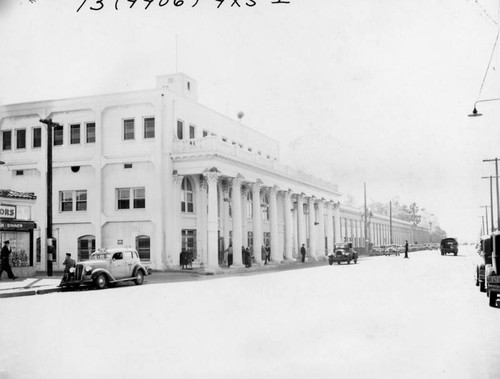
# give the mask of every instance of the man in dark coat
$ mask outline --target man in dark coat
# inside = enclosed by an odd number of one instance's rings
[[[301,251],[302,258],[302,262],[305,262],[306,251],[305,244],[302,244]]]
[[[12,270],[10,265],[9,258],[11,251],[9,246],[9,242],[7,239],[4,243],[4,245],[1,250],[0,255],[1,260],[0,279],[3,272],[3,271],[7,271],[8,278],[14,280],[18,278],[18,277],[13,274]]]
[[[72,268],[76,268],[76,264],[75,260],[71,258],[71,253],[66,253],[66,257],[63,263],[64,267],[65,266],[63,274],[63,277],[61,281],[60,286],[61,286],[65,281],[73,279],[70,277],[74,275],[74,269],[72,273],[71,267]]]
[[[405,248],[405,254],[404,258],[409,258],[408,255],[408,251],[409,247],[408,242],[406,239]]]

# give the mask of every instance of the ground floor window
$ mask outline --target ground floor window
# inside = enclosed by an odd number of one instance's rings
[[[196,230],[188,229],[183,229],[182,232],[182,250],[193,254],[193,259],[197,259],[196,238]]]
[[[264,232],[263,235],[263,242],[264,246],[270,246],[271,242],[271,236],[270,232]]]
[[[2,231],[0,234],[0,246],[4,246],[4,241],[9,241],[11,251],[10,258],[11,259],[10,263],[12,267],[28,267],[33,265],[32,258],[33,260],[32,243],[32,232],[26,231],[19,232],[15,231]]]
[[[141,261],[142,260],[149,261],[151,260],[150,237],[148,236],[138,236],[136,239],[136,249],[139,255]]]
[[[253,242],[253,231],[248,231],[247,236],[247,246],[249,247],[253,247],[254,243]]]
[[[88,260],[90,256],[90,254],[96,250],[95,245],[95,237],[91,235],[86,235],[88,236],[83,236],[79,238],[78,239],[78,261],[84,260]]]

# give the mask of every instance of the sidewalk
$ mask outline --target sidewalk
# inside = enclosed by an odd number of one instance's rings
[[[61,280],[62,276],[53,276],[49,277],[45,276],[41,276],[32,278],[22,278],[14,280],[9,279],[4,276],[0,281],[0,298],[16,297],[50,293],[55,292],[59,292],[61,289],[57,287]]]

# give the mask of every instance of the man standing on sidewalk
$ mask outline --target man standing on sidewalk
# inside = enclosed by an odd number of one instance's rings
[[[305,262],[306,251],[305,244],[302,244],[301,251],[302,258],[302,262]]]
[[[4,245],[1,250],[0,255],[1,260],[0,279],[3,272],[3,271],[7,271],[8,278],[14,280],[18,278],[18,277],[13,274],[12,270],[10,265],[9,258],[11,251],[9,246],[9,242],[7,239],[4,243]]]
[[[409,258],[408,255],[408,251],[409,247],[408,242],[406,239],[405,248],[405,254],[404,258]]]

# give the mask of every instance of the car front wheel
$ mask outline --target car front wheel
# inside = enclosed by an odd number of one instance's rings
[[[99,274],[95,279],[94,284],[95,282],[95,287],[98,289],[103,289],[107,287],[107,278],[105,274]]]
[[[489,298],[489,304],[491,307],[495,307],[496,306],[497,294],[498,293],[494,292],[490,291]]]
[[[136,275],[136,279],[134,281],[136,285],[140,285],[143,284],[144,280],[144,275],[142,271],[140,270],[139,270]]]

